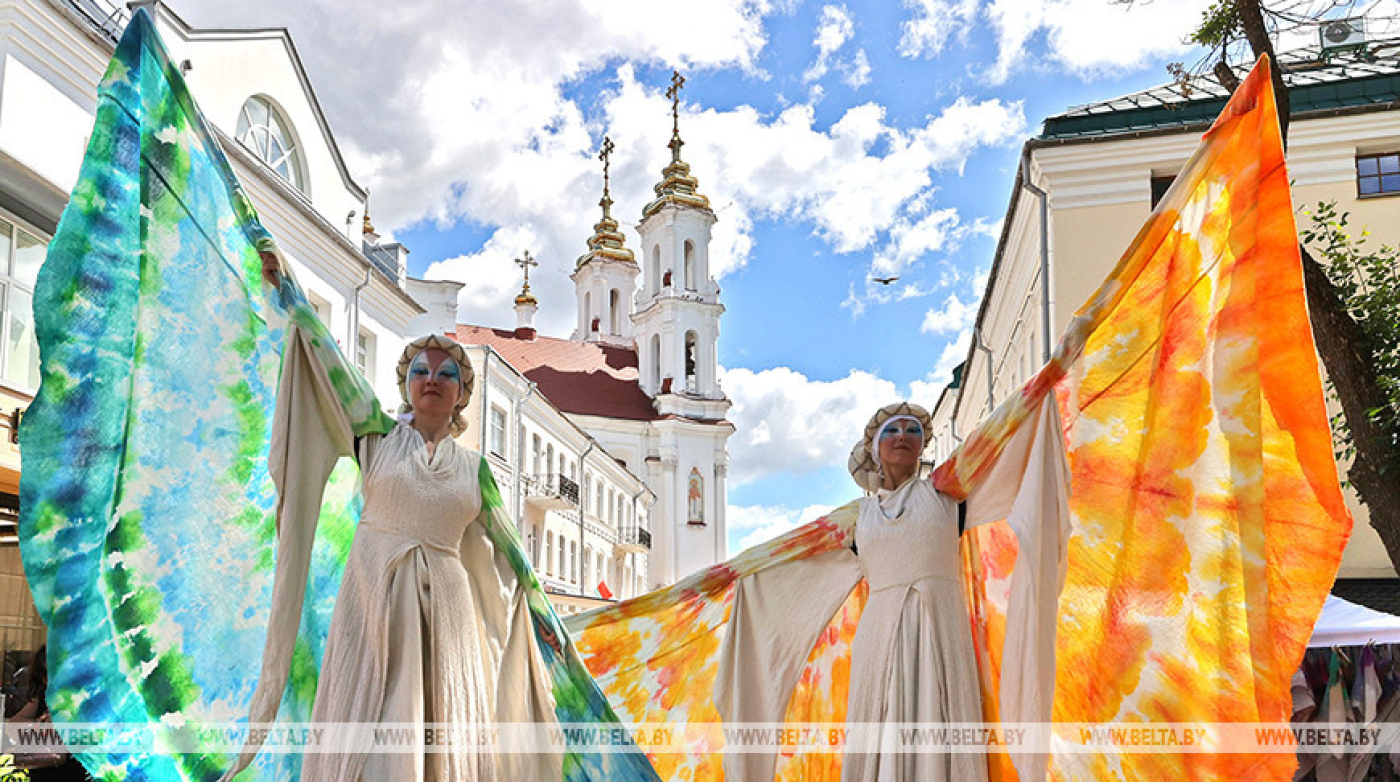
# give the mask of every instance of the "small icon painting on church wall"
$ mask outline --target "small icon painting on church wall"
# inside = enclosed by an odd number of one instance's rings
[[[689,476],[688,499],[688,523],[694,525],[704,525],[703,478],[697,467],[692,469]]]

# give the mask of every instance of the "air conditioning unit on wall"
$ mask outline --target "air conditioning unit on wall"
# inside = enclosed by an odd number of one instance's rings
[[[1323,54],[1340,50],[1363,48],[1366,44],[1364,18],[1350,18],[1326,21],[1322,23],[1319,33],[1321,47]]]

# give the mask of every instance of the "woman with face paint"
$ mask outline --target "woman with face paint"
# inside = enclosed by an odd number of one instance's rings
[[[919,480],[922,455],[931,420],[925,409],[905,402],[881,408],[871,419],[851,456],[849,467],[858,484],[872,493],[861,501],[855,529],[855,547],[870,593],[853,641],[847,724],[942,723],[980,723],[982,718],[979,678],[961,576],[958,502],[938,492],[929,480]],[[877,744],[865,743],[849,747],[843,761],[841,779],[852,782],[936,782],[941,781],[974,782],[987,779],[986,758],[979,753],[883,753]]]
[[[484,460],[452,439],[465,429],[460,414],[470,396],[474,376],[463,349],[453,341],[435,334],[410,343],[397,365],[403,403],[399,425],[387,434],[362,437],[356,454],[362,470],[364,506],[342,579],[327,640],[312,717],[314,724],[376,724],[408,727],[421,736],[425,724],[450,727],[499,722],[536,722],[550,714],[550,698],[544,682],[529,676],[542,667],[530,644],[504,650],[506,639],[493,637],[492,629],[511,625],[510,607],[479,598],[500,590],[490,553],[475,522],[482,511]],[[559,778],[558,756],[499,756],[491,752],[357,753],[349,746],[344,752],[306,754],[303,763],[303,780],[422,780]],[[517,761],[529,768],[506,766]]]
[[[325,348],[330,338],[306,305],[293,310],[294,336],[288,338],[279,400],[314,399],[286,417],[320,418],[334,433],[336,456],[353,453],[361,471],[363,504],[338,589],[316,684],[311,724],[324,731],[315,750],[304,753],[299,778],[304,782],[423,782],[616,779],[650,782],[657,777],[645,755],[632,746],[608,753],[538,745],[548,733],[532,727],[563,722],[617,722],[615,716],[582,665],[525,558],[486,459],[453,439],[466,429],[461,414],[471,396],[475,376],[463,347],[447,337],[432,334],[409,343],[396,365],[402,404],[397,423],[384,414],[338,351]],[[286,639],[296,637],[301,596],[273,585],[274,612],[249,722],[270,722],[277,713],[291,657]],[[305,572],[283,579],[285,572],[306,567],[305,555],[279,538],[278,582],[306,581]],[[274,289],[294,286],[266,256],[264,272]],[[351,425],[351,407],[367,401],[374,410],[367,425]],[[376,746],[373,738],[386,728],[406,740],[400,746]],[[230,779],[255,758],[256,746],[249,746],[224,779]],[[494,741],[475,741],[490,726],[505,728]],[[353,403],[334,387],[357,385]],[[296,385],[298,372],[313,380]],[[308,342],[321,346],[320,352],[305,350]],[[278,487],[286,506],[287,484]]]

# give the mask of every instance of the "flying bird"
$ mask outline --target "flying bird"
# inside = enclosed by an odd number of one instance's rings
[[[889,285],[901,278],[898,276],[893,276],[891,277],[871,277],[871,281],[885,285]]]

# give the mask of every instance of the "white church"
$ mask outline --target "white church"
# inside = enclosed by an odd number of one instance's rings
[[[724,418],[730,405],[718,384],[716,347],[723,306],[709,268],[710,229],[717,218],[680,155],[682,140],[673,125],[671,161],[654,187],[656,198],[642,209],[639,227],[643,263],[639,265],[613,215],[605,165],[612,146],[606,142],[602,214],[572,275],[576,290],[577,326],[569,340],[538,335],[533,323],[539,304],[526,283],[516,300],[517,326],[511,330],[459,323],[455,338],[468,348],[483,388],[467,414],[481,450],[490,458],[503,485],[517,475],[525,484],[512,490],[526,499],[518,516],[529,552],[547,587],[566,610],[572,606],[565,594],[627,596],[667,584],[726,558],[727,442],[735,427]],[[569,424],[585,437],[560,438],[560,422]],[[583,572],[574,567],[574,550],[583,551]]]

